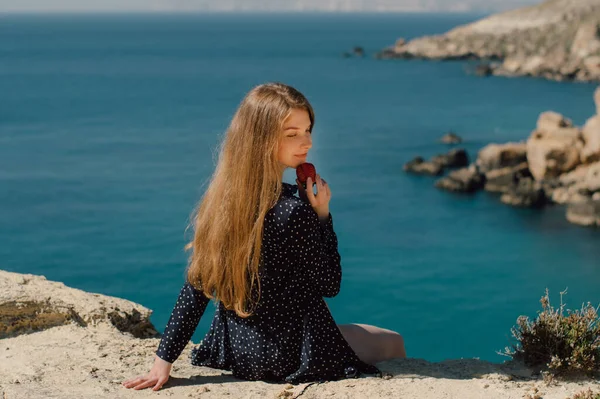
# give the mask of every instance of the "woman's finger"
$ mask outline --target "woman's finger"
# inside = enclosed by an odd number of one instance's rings
[[[134,385],[135,385],[143,379],[143,376],[139,376],[135,377],[123,382],[122,385],[123,385],[128,388]]]
[[[164,384],[167,380],[168,379],[161,378],[157,381],[156,385],[152,388],[153,391],[157,391],[161,389]]]
[[[315,199],[315,195],[313,192],[313,182],[311,178],[312,177],[308,177],[306,183],[307,187],[306,192],[307,197],[312,205],[314,203]]]
[[[154,378],[146,380],[145,381],[138,385],[133,388],[136,390],[138,390],[146,388],[155,384],[158,381]]]

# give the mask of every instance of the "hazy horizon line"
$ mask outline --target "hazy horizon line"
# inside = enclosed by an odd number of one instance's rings
[[[481,9],[474,9],[472,10],[401,10],[385,11],[371,10],[367,11],[361,10],[236,10],[232,11],[224,10],[8,10],[6,11],[0,10],[0,15],[5,14],[34,14],[38,15],[59,14],[70,14],[68,15],[79,14],[477,14],[494,13],[498,12],[497,10]]]

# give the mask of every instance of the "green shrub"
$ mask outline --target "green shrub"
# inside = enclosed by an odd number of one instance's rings
[[[563,296],[567,290],[560,293],[561,303],[559,309],[554,309],[550,303],[548,288],[540,301],[542,310],[534,321],[525,316],[520,316],[517,320],[517,325],[511,328],[511,332],[517,343],[506,348],[501,354],[509,356],[516,360],[523,360],[527,366],[536,367],[547,367],[550,373],[554,375],[579,374],[593,375],[600,372],[600,321],[598,315],[598,308],[594,308],[589,302],[579,310],[564,312]]]

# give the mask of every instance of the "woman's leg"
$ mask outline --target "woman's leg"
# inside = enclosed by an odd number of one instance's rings
[[[343,336],[360,359],[366,363],[373,364],[386,360],[397,358],[405,358],[406,356],[404,341],[401,335],[393,331],[369,325],[358,324],[337,325]]]

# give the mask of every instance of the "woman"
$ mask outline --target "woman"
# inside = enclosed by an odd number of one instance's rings
[[[329,203],[331,198],[330,186],[317,173],[315,183],[309,177],[306,191],[300,184],[292,185],[282,182],[283,170],[303,164],[311,147],[315,113],[306,98],[294,88],[280,83],[268,83],[256,87],[246,95],[232,119],[221,148],[218,164],[194,218],[194,238],[185,248],[191,250],[186,278],[156,353],[154,365],[149,373],[123,382],[126,388],[159,390],[168,379],[172,365],[191,338],[210,299],[215,299],[219,305],[208,333],[191,354],[191,364],[233,371],[234,376],[244,379],[294,383],[355,377],[363,373],[376,374],[380,371],[373,365],[379,361],[406,356],[402,337],[395,332],[367,325],[336,325],[323,298],[338,295],[341,279],[341,266]]]

